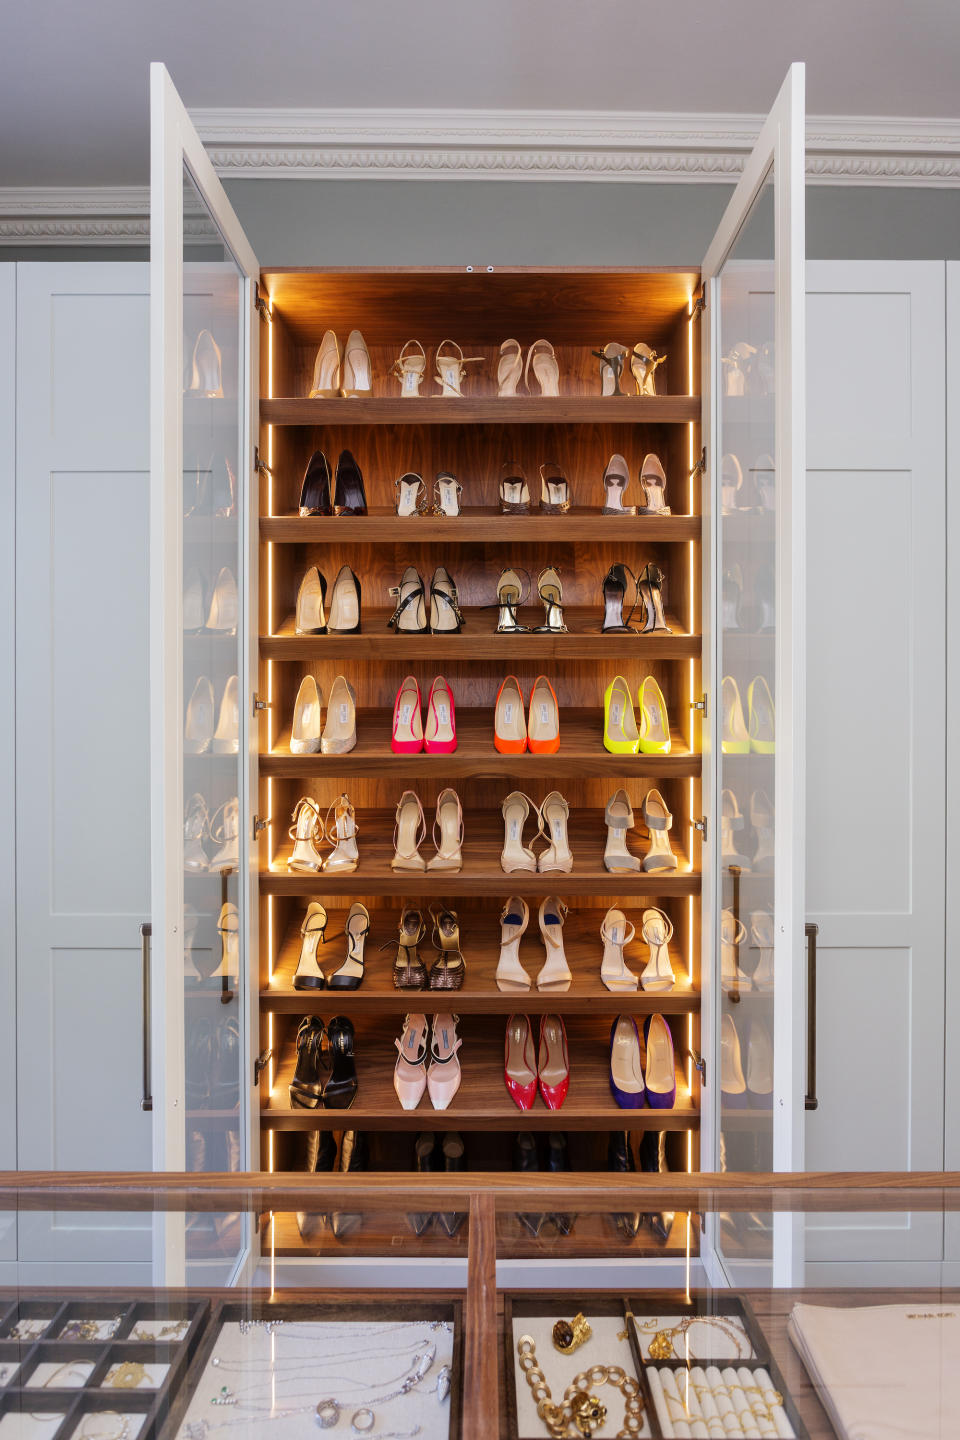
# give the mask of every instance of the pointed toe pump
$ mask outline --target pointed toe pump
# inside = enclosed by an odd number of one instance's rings
[[[616,676],[607,687],[604,697],[604,731],[603,742],[606,750],[615,754],[636,754],[639,749],[639,736],[630,688],[623,676]]]
[[[426,724],[424,732],[424,749],[427,753],[438,754],[454,753],[457,748],[457,741],[454,697],[449,685],[442,676],[437,676],[432,683],[426,706]]]
[[[437,911],[430,911],[433,922],[432,940],[436,950],[436,958],[431,966],[428,978],[428,990],[462,990],[465,976],[465,961],[461,949],[459,920],[456,911],[448,908],[442,908]]]
[[[513,896],[507,900],[500,915],[501,935],[499,959],[495,977],[498,989],[503,992],[520,991],[530,991],[532,978],[519,961],[519,943],[529,924],[529,909],[522,897]]]
[[[656,680],[648,675],[643,681],[639,691],[638,700],[641,715],[639,731],[639,752],[649,754],[670,754],[671,742],[669,719],[665,699]]]
[[[573,856],[569,845],[568,832],[569,804],[559,791],[552,791],[545,798],[540,808],[540,830],[549,840],[547,847],[539,856],[537,866],[539,873],[557,872],[570,873],[573,868]]]
[[[635,927],[627,920],[623,911],[613,906],[606,913],[600,927],[600,934],[603,945],[600,978],[606,989],[612,992],[635,992],[638,987],[638,977],[627,965],[624,952],[625,948],[635,937]]]
[[[423,751],[422,701],[418,682],[414,676],[408,675],[402,682],[397,694],[394,707],[391,746],[393,752],[399,754],[406,753],[413,754]]]
[[[630,483],[630,474],[625,457],[615,453],[610,456],[603,476],[604,496],[603,515],[632,516],[636,514],[636,506],[624,506],[624,494]]]
[[[205,628],[208,632],[226,635],[234,635],[237,629],[239,610],[238,591],[235,577],[230,567],[223,567],[217,576],[209,607]]]
[[[341,674],[335,678],[328,700],[326,720],[320,742],[321,752],[326,755],[339,755],[350,753],[357,745],[356,696],[354,688]]]
[[[604,611],[600,633],[630,633],[635,630],[631,623],[639,598],[639,585],[628,565],[618,562],[611,565],[602,583],[602,594]],[[630,608],[626,609],[629,596]]]
[[[522,348],[516,339],[507,339],[500,346],[497,374],[497,392],[499,398],[516,398],[517,388],[522,376],[523,366]]]
[[[499,506],[501,514],[530,514],[530,497],[528,483],[522,467],[515,461],[510,460],[503,462],[499,484]]]
[[[310,398],[337,398],[340,394],[341,349],[336,334],[328,329],[323,335],[315,360],[313,380],[309,394]]]
[[[403,1109],[407,1111],[416,1109],[426,1089],[426,1067],[428,1024],[425,1014],[408,1014],[405,1018],[401,1036],[394,1042],[398,1052],[394,1073],[394,1087]]]
[[[300,931],[302,939],[300,952],[292,983],[295,990],[316,990],[323,989],[326,982],[318,961],[317,953],[319,945],[325,943],[325,932],[327,924],[327,911],[317,902],[311,902],[308,906]]]
[[[328,1109],[345,1110],[351,1107],[357,1095],[358,1083],[354,1053],[354,1028],[350,1018],[343,1016],[336,1016],[330,1020],[327,1030],[327,1035],[331,1067],[331,1074],[324,1084],[323,1097],[324,1107]]]
[[[536,633],[559,634],[568,632],[563,617],[563,594],[562,583],[557,569],[552,566],[541,571],[538,577],[538,592],[545,611],[544,625],[536,627]]]
[[[295,701],[291,731],[290,748],[291,754],[298,755],[319,753],[321,743],[321,715],[322,701],[315,677],[309,673],[301,681]]]
[[[560,466],[553,462],[546,462],[540,466],[541,487],[540,498],[540,512],[547,514],[565,514],[569,511],[571,502],[568,482]]]
[[[629,1015],[619,1015],[612,1023],[610,1035],[610,1071],[609,1080],[611,1092],[616,1103],[622,1108],[643,1108],[646,1099],[639,1034],[635,1019]]]
[[[519,609],[524,603],[530,587],[528,582],[525,593],[523,582],[517,571],[508,567],[502,571],[498,581],[497,592],[497,600],[498,616],[497,633],[527,633],[530,627],[519,623]]]
[[[455,397],[462,398],[462,383],[466,373],[465,367],[470,364],[481,364],[484,357],[465,357],[460,346],[451,340],[444,340],[438,348],[435,361],[437,370],[436,381],[441,390],[441,397]]]
[[[434,501],[432,513],[436,516],[456,517],[460,515],[463,487],[451,471],[437,471],[434,482]]]
[[[398,517],[403,518],[422,515],[426,498],[426,488],[422,476],[414,472],[407,472],[395,479],[395,512]]]
[[[239,914],[236,906],[226,901],[221,907],[217,928],[221,949],[221,956],[217,967],[209,978],[237,979],[239,975]]]
[[[671,847],[669,835],[673,818],[660,791],[652,787],[647,793],[642,803],[642,815],[649,832],[649,850],[643,861],[644,872],[658,872],[676,870],[678,863]]]
[[[399,991],[427,989],[427,971],[419,952],[418,946],[425,933],[425,925],[421,912],[414,907],[406,907],[401,913],[396,955],[393,970],[393,987]]]
[[[344,398],[369,398],[372,394],[372,369],[369,352],[362,334],[357,330],[352,330],[348,336],[344,351],[341,393]]]
[[[619,1131],[611,1134],[608,1142],[607,1153],[607,1171],[613,1173],[636,1173],[636,1164],[631,1146],[629,1132]],[[639,1212],[615,1213],[611,1217],[619,1236],[628,1240],[636,1239],[644,1217]]]
[[[214,712],[215,704],[213,687],[208,677],[203,675],[198,677],[188,702],[185,721],[183,750],[185,755],[202,755],[209,751],[212,743],[214,730]]]
[[[238,675],[232,675],[227,680],[221,700],[217,725],[213,736],[212,749],[214,754],[237,754],[239,750],[239,710]]]
[[[326,873],[351,873],[358,868],[359,856],[356,836],[358,832],[354,807],[346,793],[342,793],[329,809],[325,826],[327,843],[332,846],[331,853],[325,858],[323,868]],[[332,831],[330,824],[331,811],[334,817]]]
[[[773,754],[775,750],[775,709],[773,699],[766,678],[759,674],[750,683],[747,696],[750,751],[762,754]]]
[[[672,1034],[662,1014],[655,1014],[648,1017],[644,1023],[644,1036],[646,1052],[644,1075],[647,1102],[652,1108],[669,1109],[674,1107],[676,1098],[676,1077]]]
[[[722,733],[721,748],[723,754],[745,754],[750,752],[750,738],[747,728],[740,691],[735,678],[729,675],[723,677],[721,689],[722,711]]]
[[[652,906],[642,913],[641,934],[649,949],[649,958],[640,978],[641,988],[648,993],[668,992],[674,988],[675,978],[669,956],[668,943],[673,936],[674,928],[671,919],[661,910]]]
[[[602,350],[596,350],[591,353],[600,361],[601,396],[620,396],[624,394],[621,383],[626,357],[628,353],[627,347],[617,342],[608,342]]]
[[[531,346],[527,356],[525,371],[525,383],[529,393],[533,393],[530,381],[531,368],[540,389],[541,395],[545,397],[559,397],[559,367],[553,345],[545,339],[540,339]]]
[[[720,927],[721,953],[721,984],[723,989],[738,991],[751,988],[750,976],[741,968],[739,961],[740,946],[746,936],[746,928],[730,909],[724,908],[721,912]]]
[[[222,361],[221,352],[214,338],[209,330],[204,329],[199,332],[193,349],[189,393],[209,398],[219,398],[223,396],[222,379]]]
[[[394,855],[391,861],[391,868],[395,870],[422,871],[426,869],[425,862],[418,851],[426,835],[426,822],[421,802],[415,793],[408,790],[403,793],[396,809],[394,836]]]
[[[348,913],[343,932],[347,941],[347,954],[340,966],[329,975],[328,986],[330,990],[357,990],[364,979],[364,952],[366,940],[370,930],[370,915],[365,906],[355,901]]]
[[[739,853],[737,841],[744,827],[744,818],[740,810],[735,792],[729,789],[723,789],[721,796],[721,864],[726,869],[734,868],[748,873],[751,868],[749,858]]]
[[[494,720],[494,746],[499,753],[518,754],[526,752],[528,748],[528,737],[525,707],[520,684],[515,676],[511,675],[503,679],[496,698]]]
[[[530,1110],[537,1094],[538,1074],[535,1059],[533,1036],[529,1018],[525,1015],[511,1015],[507,1022],[505,1040],[505,1057],[504,1068],[506,1089],[520,1110]]]
[[[502,802],[502,812],[505,830],[504,843],[501,855],[501,867],[505,873],[526,872],[537,873],[537,859],[532,849],[523,843],[523,834],[527,819],[532,812],[536,818],[537,832],[539,834],[541,821],[539,808],[522,792],[514,790]]]
[[[535,680],[530,699],[527,731],[529,752],[548,754],[556,753],[560,748],[559,725],[559,710],[557,698],[552,686],[546,676],[540,675]]]
[[[361,633],[361,583],[349,565],[343,565],[335,578],[332,591],[326,633],[333,634]]]
[[[323,452],[318,450],[313,453],[308,463],[303,478],[299,506],[300,517],[329,516],[333,513],[331,501],[331,474],[328,462]]]
[[[748,1103],[746,1092],[746,1082],[743,1071],[740,1039],[735,1022],[729,1013],[724,1013],[721,1022],[721,1104],[728,1108],[746,1108]]]
[[[423,581],[415,567],[406,566],[398,586],[390,587],[388,593],[396,599],[396,608],[387,622],[387,627],[393,629],[395,634],[406,633],[423,634],[428,633],[428,628]]]
[[[670,507],[665,504],[666,478],[664,469],[656,454],[648,453],[644,458],[640,472],[640,481],[643,503],[638,509],[638,515],[661,516],[669,516],[671,512]]]
[[[670,629],[665,620],[663,604],[663,586],[665,579],[664,571],[654,564],[647,563],[641,573],[637,586],[637,593],[644,610],[644,619],[639,633],[650,634],[658,633],[671,634]]]
[[[656,370],[663,364],[667,357],[666,352],[659,353],[641,341],[635,345],[631,354],[631,370],[636,384],[638,396],[653,396],[657,394],[655,379]]]
[[[299,635],[304,634],[325,634],[327,629],[327,619],[325,606],[327,591],[327,582],[315,565],[307,570],[299,586],[296,604],[295,619],[295,633]]]
[[[427,1073],[427,1090],[433,1109],[440,1111],[447,1110],[460,1087],[462,1075],[459,1057],[462,1041],[456,1030],[459,1017],[450,1013],[437,1013],[433,1018],[431,1030],[430,1063]]]
[[[641,860],[629,852],[626,841],[627,832],[634,828],[635,820],[631,802],[625,788],[617,789],[605,807],[605,819],[607,834],[604,856],[604,866],[610,873],[633,873],[643,868]]]
[[[299,873],[319,873],[323,868],[323,861],[317,848],[324,838],[324,827],[318,804],[312,797],[304,796],[298,801],[292,816],[293,823],[288,832],[294,843],[292,852],[287,862],[287,869]]]
[[[323,1086],[321,1076],[321,1056],[324,1033],[323,1021],[317,1016],[309,1016],[302,1019],[298,1028],[296,1040],[296,1061],[294,1075],[289,1085],[289,1095],[291,1106],[295,1108],[318,1109],[323,1099]]]
[[[437,798],[433,835],[436,853],[427,863],[427,870],[438,872],[458,873],[463,867],[462,848],[464,833],[462,806],[457,792],[449,787],[442,790]]]
[[[336,471],[334,491],[334,511],[337,516],[358,516],[367,514],[367,503],[362,472],[357,462],[349,450],[343,450],[339,456]]]
[[[438,566],[435,570],[431,581],[430,592],[430,631],[434,634],[447,634],[460,633],[465,622],[458,603],[458,594],[456,584],[446,567]]]
[[[545,961],[536,978],[537,990],[543,992],[567,992],[573,979],[565,953],[563,938],[563,925],[569,908],[556,895],[543,899],[539,911],[539,927],[545,950]]]
[[[538,1087],[545,1106],[551,1110],[559,1110],[567,1097],[570,1079],[570,1069],[566,1030],[561,1015],[548,1015],[541,1017],[537,1070]]]
[[[420,394],[420,388],[426,372],[426,353],[422,344],[417,340],[409,340],[403,347],[393,366],[392,373],[399,382],[401,398],[417,398]]]

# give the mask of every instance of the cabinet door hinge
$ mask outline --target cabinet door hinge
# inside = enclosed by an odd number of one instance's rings
[[[696,475],[706,473],[707,455],[706,447],[703,447],[699,458],[689,472],[689,477],[691,478]]]
[[[703,843],[706,843],[708,838],[708,823],[706,815],[696,819],[691,819],[692,827],[699,832]]]
[[[706,294],[705,287],[702,287],[693,298],[693,305],[689,316],[690,320],[695,319],[700,313],[706,309]]]
[[[708,709],[708,700],[707,693],[703,692],[701,699],[690,702],[690,708],[701,713],[703,719],[707,719],[709,714]]]
[[[270,475],[272,472],[269,466],[262,460],[260,455],[259,446],[254,446],[254,471],[261,474]]]
[[[261,1073],[266,1068],[273,1056],[273,1051],[272,1047],[268,1047],[261,1052],[254,1060],[254,1085],[258,1086]]]
[[[696,1050],[691,1048],[689,1052],[692,1061],[701,1078],[701,1083],[705,1088],[707,1084],[707,1064],[705,1058]]]
[[[253,839],[256,840],[260,833],[267,828],[269,821],[254,814],[252,821],[252,825]]]
[[[270,708],[270,702],[261,699],[258,692],[254,692],[252,702],[252,714],[255,719],[259,711],[260,712]]]
[[[254,297],[255,309],[268,320],[272,319],[271,309],[269,297],[262,294],[260,288],[259,282],[254,282]]]

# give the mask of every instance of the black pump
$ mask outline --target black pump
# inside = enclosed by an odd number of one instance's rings
[[[343,450],[337,462],[334,499],[334,510],[337,515],[367,515],[367,504],[362,473],[358,464],[350,451]]]
[[[323,1102],[326,1108],[342,1110],[350,1107],[355,1099],[358,1085],[354,1055],[354,1026],[346,1016],[337,1016],[330,1020],[327,1033],[329,1050],[332,1062],[332,1069],[323,1091]]]
[[[607,1165],[608,1171],[616,1173],[634,1173],[636,1169],[628,1132],[618,1131],[611,1134],[608,1144]],[[640,1213],[617,1213],[611,1217],[620,1233],[627,1239],[635,1239],[639,1232],[643,1217]]]
[[[299,514],[304,517],[313,516],[328,516],[332,514],[330,495],[331,478],[329,465],[323,452],[317,449],[310,458],[303,479],[299,507]]]
[[[514,1171],[532,1172],[541,1170],[535,1135],[530,1132],[519,1132],[515,1138],[513,1160]],[[538,1238],[547,1216],[543,1214],[531,1213],[518,1213],[517,1218],[534,1238]]]

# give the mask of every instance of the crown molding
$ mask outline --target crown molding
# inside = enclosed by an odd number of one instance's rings
[[[763,117],[749,115],[449,110],[302,110],[198,109],[190,113],[222,179],[368,179],[703,183],[734,183],[759,132]],[[842,117],[808,117],[806,173],[811,184],[960,187],[960,120]],[[0,244],[31,245],[67,244],[108,245],[146,244],[149,236],[149,191],[143,187],[24,187],[0,189]],[[200,219],[187,226],[199,243],[205,236]]]

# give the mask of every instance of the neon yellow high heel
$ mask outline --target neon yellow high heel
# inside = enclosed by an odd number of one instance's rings
[[[730,676],[724,676],[722,682],[722,739],[721,746],[723,754],[742,754],[749,753],[751,745],[740,694],[736,680]]]
[[[617,675],[606,688],[604,698],[604,731],[603,742],[606,750],[615,754],[636,754],[640,744],[630,689],[624,677]]]
[[[775,709],[771,693],[765,677],[761,675],[754,678],[748,688],[749,746],[753,752],[765,754],[775,753]]]
[[[639,749],[642,754],[670,754],[671,744],[669,719],[665,700],[658,684],[652,676],[646,676],[640,688],[638,698],[641,713]]]

